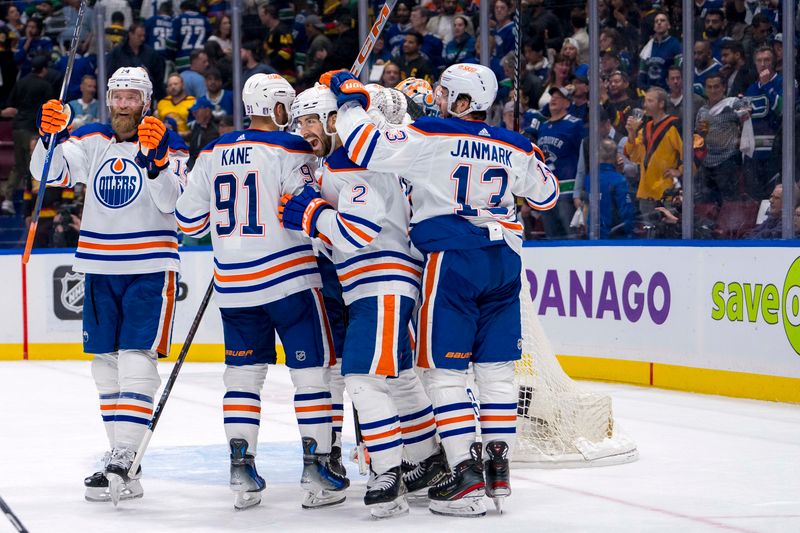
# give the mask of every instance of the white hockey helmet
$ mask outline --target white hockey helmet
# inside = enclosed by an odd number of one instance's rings
[[[396,89],[384,87],[375,83],[366,85],[366,88],[370,96],[370,105],[368,113],[375,123],[381,128],[391,125],[396,126],[402,124],[407,110],[407,103],[406,99],[402,93]]]
[[[120,89],[124,89],[137,90],[141,93],[144,104],[144,110],[148,109],[151,102],[152,91],[153,87],[147,72],[143,67],[123,67],[116,70],[107,82],[106,105],[111,108],[111,95],[113,90]]]
[[[270,117],[279,128],[283,129],[291,123],[292,117],[291,107],[296,93],[288,81],[278,74],[268,74],[258,73],[247,79],[242,92],[242,98],[247,116],[263,116]],[[274,114],[275,105],[282,102],[288,115],[287,122],[283,124],[279,124]]]
[[[328,117],[332,114],[338,111],[337,100],[332,91],[326,86],[318,83],[313,87],[307,89],[299,94],[294,100],[291,106],[291,116],[296,119],[308,115],[317,115],[323,126],[323,130],[327,135],[331,136],[335,135],[335,132],[329,132],[327,128]]]
[[[477,64],[453,64],[442,73],[440,80],[440,86],[448,89],[447,104],[448,112],[457,117],[461,117],[471,112],[487,111],[495,101],[498,88],[498,83],[495,75],[491,69],[485,66]],[[469,108],[457,115],[452,110],[457,98],[462,95],[470,97]]]

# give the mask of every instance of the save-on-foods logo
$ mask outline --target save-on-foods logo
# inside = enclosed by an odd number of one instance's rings
[[[607,317],[637,323],[644,315],[657,325],[663,324],[669,316],[671,301],[671,291],[669,282],[664,272],[656,272],[645,278],[638,271],[618,272],[609,271],[599,272],[588,270],[581,272],[575,270],[563,271],[550,269],[545,272],[543,279],[539,280],[533,271],[526,269],[526,276],[530,286],[530,295],[539,315],[546,315],[549,310],[553,310],[559,316],[577,317],[580,313],[587,318],[602,319]]]
[[[788,341],[797,354],[800,354],[800,257],[797,257],[788,270],[782,288],[770,283],[761,283],[745,281],[735,281],[729,282],[717,281],[712,287],[711,295],[712,303],[711,318],[718,321],[725,319],[731,322],[748,322],[753,323],[762,322],[769,325],[776,325],[781,321]]]

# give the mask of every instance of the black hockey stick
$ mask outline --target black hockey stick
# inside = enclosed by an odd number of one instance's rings
[[[0,497],[0,508],[9,520],[19,533],[28,533],[28,531],[18,518],[13,512],[3,499],[4,498]]]
[[[515,96],[514,101],[513,128],[515,132],[520,132],[520,119],[521,79],[522,62],[521,51],[521,12],[520,8],[521,0],[515,0],[515,5],[513,21],[514,27],[515,54],[514,83]]]
[[[190,328],[174,367],[165,385],[164,389],[150,421],[144,436],[137,450],[136,455],[129,471],[129,476],[134,476],[139,468],[144,454],[152,437],[155,428],[162,414],[173,387],[195,336],[213,293],[214,280],[212,278]]]

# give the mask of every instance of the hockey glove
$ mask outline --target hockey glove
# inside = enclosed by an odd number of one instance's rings
[[[169,164],[168,153],[168,134],[166,126],[157,118],[150,116],[146,116],[138,126],[139,146],[139,150],[136,157],[136,164],[145,169],[154,177]]]
[[[73,115],[69,106],[56,99],[52,99],[44,103],[37,116],[37,124],[41,138],[45,148],[49,148],[49,142],[55,135],[55,142],[58,144],[70,137],[68,126],[72,123]]]
[[[332,209],[332,206],[326,201],[322,199],[317,191],[309,186],[305,186],[300,194],[295,196],[287,194],[281,198],[278,210],[278,217],[284,228],[292,230],[302,231],[313,238],[317,233],[316,224],[319,216],[325,209]]]
[[[320,79],[322,84],[326,81],[332,92],[337,98],[337,105],[340,107],[346,103],[351,101],[355,101],[365,109],[368,109],[370,104],[370,96],[365,86],[352,74],[348,71],[339,71],[337,72],[326,72]]]

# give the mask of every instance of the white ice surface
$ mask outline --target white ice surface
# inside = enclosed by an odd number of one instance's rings
[[[639,444],[640,461],[626,465],[580,470],[515,470],[512,475],[513,494],[499,517],[487,499],[488,514],[484,519],[459,519],[434,516],[422,505],[412,506],[410,516],[378,522],[371,521],[362,502],[365,481],[348,462],[352,483],[345,505],[316,511],[302,511],[299,483],[301,452],[292,406],[292,389],[285,367],[271,367],[262,396],[262,423],[257,464],[268,485],[261,506],[242,512],[234,512],[228,483],[228,455],[222,424],[222,364],[186,363],[143,462],[145,498],[119,505],[85,503],[81,480],[93,471],[106,443],[88,362],[4,362],[0,364],[0,494],[31,532],[107,532],[316,531],[429,531],[534,532],[705,531],[800,532],[800,406],[699,395],[619,385],[585,383],[588,387],[612,394],[616,419]],[[345,415],[345,453],[354,442],[350,412]],[[13,531],[9,522],[0,516],[0,532]],[[159,371],[165,379],[172,365],[162,364]]]

